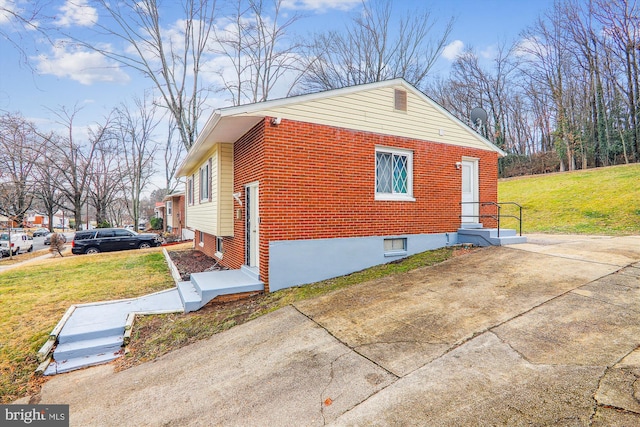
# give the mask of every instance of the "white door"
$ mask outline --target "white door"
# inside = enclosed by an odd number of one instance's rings
[[[461,208],[461,223],[479,223],[480,219],[478,217],[479,208],[478,165],[478,159],[463,159],[461,163],[462,173],[462,195],[461,199],[462,203]]]
[[[259,187],[257,182],[247,185],[245,189],[246,195],[246,264],[250,267],[259,267],[259,227],[260,223],[259,212]]]

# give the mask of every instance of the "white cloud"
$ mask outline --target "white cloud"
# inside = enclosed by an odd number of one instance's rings
[[[516,47],[514,52],[516,56],[524,58],[541,57],[545,57],[548,53],[547,48],[541,41],[534,37],[529,38],[525,38],[519,41]]]
[[[482,58],[491,60],[495,59],[498,55],[498,50],[496,46],[497,45],[491,45],[480,51],[480,55]]]
[[[285,0],[281,3],[283,8],[297,10],[311,10],[321,12],[331,9],[347,11],[361,4],[361,0]]]
[[[455,40],[447,45],[443,50],[441,56],[450,61],[454,61],[458,56],[462,54],[464,47],[464,43],[459,40]]]
[[[58,41],[52,49],[52,55],[47,55],[43,54],[39,55],[35,58],[38,64],[37,69],[40,73],[52,75],[63,78],[68,78],[79,82],[85,85],[90,85],[97,82],[104,82],[125,83],[129,81],[129,76],[122,70],[118,64],[109,62],[104,56],[97,52],[85,50],[73,46],[62,41]]]
[[[59,8],[62,13],[55,22],[62,27],[81,26],[87,27],[94,25],[98,20],[98,14],[96,9],[88,5],[86,0],[67,0],[64,5]]]
[[[5,24],[11,21],[13,14],[18,12],[17,6],[14,1],[10,0],[0,0],[0,24]]]

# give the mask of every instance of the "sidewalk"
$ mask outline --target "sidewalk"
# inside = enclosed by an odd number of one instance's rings
[[[0,265],[0,273],[10,270],[14,268],[21,267],[30,263],[45,259],[53,258],[55,257],[52,253],[47,253],[47,254],[32,258],[24,261],[20,261],[16,263],[7,265]]]

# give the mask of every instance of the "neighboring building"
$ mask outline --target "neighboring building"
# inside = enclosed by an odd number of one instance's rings
[[[17,227],[17,223],[15,221],[11,221],[7,216],[1,215],[0,216],[0,228],[5,229],[3,228]]]
[[[49,216],[35,212],[29,212],[26,217],[25,221],[27,226],[32,227],[42,227],[49,228]],[[52,225],[54,228],[67,229],[69,228],[69,216],[64,214],[63,210],[59,210],[52,216],[53,223]]]
[[[210,118],[178,171],[178,177],[186,177],[186,226],[195,231],[195,245],[204,252],[219,259],[222,265],[235,269],[244,266],[258,272],[267,292],[342,275],[423,251],[458,243],[458,230],[463,222],[478,223],[483,208],[478,201],[497,202],[497,159],[503,152],[403,79],[388,81],[216,110]],[[496,226],[490,218],[484,225]]]
[[[163,202],[156,202],[154,208],[154,217],[163,219],[163,223],[164,222],[165,214],[165,203]]]
[[[164,231],[172,234],[184,240],[183,229],[184,229],[185,207],[185,195],[184,191],[179,193],[169,194],[163,199],[164,203],[164,212],[165,218],[163,226],[164,227]]]

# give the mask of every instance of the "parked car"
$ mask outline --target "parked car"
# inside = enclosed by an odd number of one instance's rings
[[[9,234],[7,231],[0,234],[0,256],[8,256],[11,252],[14,256],[20,252],[31,252],[33,249],[33,239],[23,232],[18,232]]]
[[[140,233],[122,228],[106,228],[100,229],[77,231],[72,242],[72,254],[93,254],[103,252],[126,250],[131,249],[156,247],[161,245],[161,239],[159,235],[151,233]]]
[[[45,245],[50,245],[51,243],[51,238],[53,234],[57,234],[62,237],[62,239],[66,244],[67,240],[66,236],[62,233],[53,233],[49,232],[45,237],[44,242]]]
[[[35,237],[45,236],[50,233],[50,230],[46,228],[39,228],[34,231],[33,230],[32,236]]]

